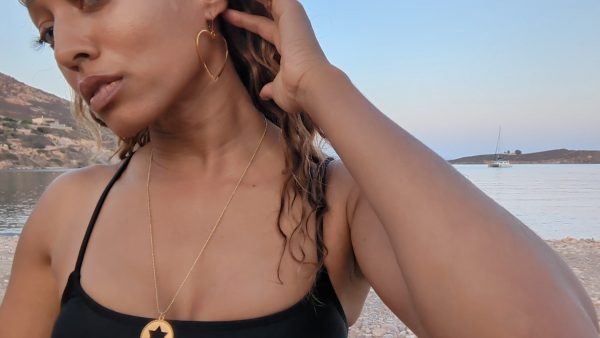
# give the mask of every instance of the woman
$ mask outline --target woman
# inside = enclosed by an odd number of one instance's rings
[[[116,165],[97,165],[62,174],[49,186],[25,225],[16,251],[10,283],[0,311],[0,337],[343,337],[358,317],[370,285],[398,317],[420,337],[502,337],[508,326],[513,337],[593,337],[598,329],[595,311],[583,287],[562,260],[536,235],[470,183],[442,159],[376,109],[323,54],[301,5],[296,0],[169,0],[159,1],[131,0],[24,0],[43,43],[50,44],[66,80],[77,94],[75,107],[83,116],[109,128],[121,141],[118,152],[122,161]],[[342,159],[331,162],[313,143],[316,136],[325,136]]]

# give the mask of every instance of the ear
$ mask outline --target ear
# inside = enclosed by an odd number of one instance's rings
[[[214,19],[227,9],[228,5],[228,0],[203,0],[203,4],[205,16],[205,19],[208,20]]]

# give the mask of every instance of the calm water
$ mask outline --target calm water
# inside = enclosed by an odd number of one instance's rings
[[[567,237],[600,239],[600,165],[583,165],[551,164],[539,165],[515,165],[510,168],[489,168],[485,165],[454,165],[458,170],[492,198],[518,218],[540,236],[545,239],[557,239]]]
[[[511,168],[494,169],[481,165],[455,165],[457,169],[491,197],[516,216],[541,237],[545,239],[555,239],[567,237],[600,239],[600,165],[516,165]],[[21,228],[44,189],[61,171],[0,171],[0,235],[15,235],[20,233]]]
[[[64,171],[41,170],[39,171],[10,171],[0,170],[0,235],[16,235],[20,233],[22,225],[24,224],[40,196],[53,179]]]

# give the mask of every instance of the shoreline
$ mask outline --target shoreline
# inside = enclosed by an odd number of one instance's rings
[[[85,168],[85,167],[0,167],[0,172],[60,172]],[[516,165],[522,166],[533,165],[600,165],[600,162],[591,162],[587,163],[583,162],[537,162],[511,162],[511,164]],[[471,162],[458,163],[452,162],[453,160],[449,160],[445,159],[445,161],[452,165],[475,165],[484,166],[489,163]]]
[[[568,237],[564,239],[544,240],[569,266],[583,285],[592,300],[598,314],[600,315],[600,240],[590,239],[578,239]],[[416,337],[381,301],[371,288],[359,319],[349,329],[349,338],[377,337],[392,338],[412,338]],[[4,236],[0,234],[0,301],[4,296],[5,290],[9,280],[12,262],[15,249],[19,236],[15,235]]]

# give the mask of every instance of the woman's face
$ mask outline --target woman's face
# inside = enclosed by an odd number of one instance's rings
[[[42,34],[42,38],[53,46],[56,62],[70,86],[85,99],[97,94],[91,101],[95,113],[120,137],[131,136],[148,125],[176,102],[188,96],[206,82],[206,77],[201,75],[201,69],[196,52],[195,39],[197,32],[206,27],[207,13],[226,6],[226,0],[209,1],[201,0],[29,0],[29,11],[33,22]],[[114,84],[104,87],[97,84],[116,80]],[[93,75],[110,75],[105,77],[93,79]]]

